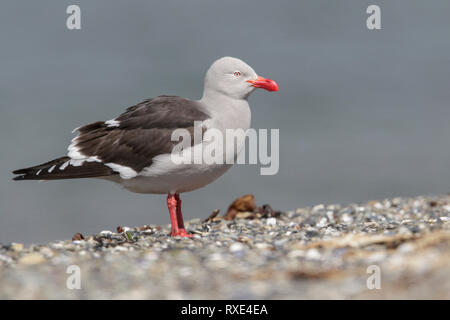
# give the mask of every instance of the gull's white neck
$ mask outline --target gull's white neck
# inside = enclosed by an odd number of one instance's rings
[[[241,129],[245,130],[249,129],[251,120],[251,111],[247,99],[237,99],[226,95],[217,91],[207,90],[205,89],[202,99],[198,100],[204,109],[211,117],[213,127],[223,130],[226,129]]]

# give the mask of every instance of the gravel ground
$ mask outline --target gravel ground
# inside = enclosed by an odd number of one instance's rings
[[[26,247],[16,243],[0,246],[0,299],[110,299],[348,299],[396,298],[411,299],[450,299],[450,195],[432,197],[398,198],[361,204],[339,205],[319,205],[280,214],[276,217],[262,218],[260,214],[239,213],[233,221],[226,221],[220,215],[205,223],[195,219],[185,224],[195,236],[191,239],[172,238],[168,236],[169,226],[148,226],[137,228],[123,227],[114,232],[105,231],[82,240],[67,240]],[[66,285],[68,277],[67,268],[72,265],[78,266],[81,274],[81,289],[68,289]],[[373,288],[377,283],[374,278],[379,270],[381,289]]]

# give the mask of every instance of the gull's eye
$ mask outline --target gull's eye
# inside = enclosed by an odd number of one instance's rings
[[[239,77],[241,76],[241,72],[237,71],[235,73],[234,71],[234,76]]]

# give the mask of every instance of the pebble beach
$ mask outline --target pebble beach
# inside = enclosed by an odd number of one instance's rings
[[[0,299],[450,299],[450,195],[387,199],[365,203],[341,205],[323,205],[269,214],[242,211],[234,213],[231,220],[216,213],[205,219],[197,219],[185,222],[187,230],[193,234],[193,238],[169,237],[170,225],[150,225],[138,227],[121,226],[114,230],[105,230],[93,235],[68,235],[68,239],[44,244],[25,245],[18,243],[0,244]],[[80,281],[78,290],[69,284],[73,269],[79,270]]]

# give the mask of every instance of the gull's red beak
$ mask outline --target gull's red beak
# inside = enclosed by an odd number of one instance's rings
[[[257,76],[259,77],[255,80],[248,80],[247,82],[251,83],[253,87],[260,88],[262,88],[268,91],[278,91],[279,89],[278,85],[274,80],[261,77],[262,76]]]

